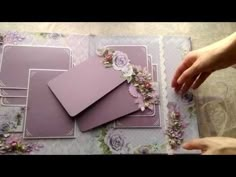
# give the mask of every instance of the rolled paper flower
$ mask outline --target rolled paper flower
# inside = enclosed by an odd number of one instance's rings
[[[148,81],[145,85],[145,87],[149,89],[150,88],[152,87],[151,83],[148,83]]]
[[[112,54],[108,54],[105,56],[105,60],[109,62],[112,62],[112,56],[113,58]]]
[[[112,61],[113,65],[113,68],[116,70],[121,70],[125,68],[129,63],[129,61],[128,56],[124,53],[119,51],[115,51],[117,52],[114,52],[113,57],[113,63]]]

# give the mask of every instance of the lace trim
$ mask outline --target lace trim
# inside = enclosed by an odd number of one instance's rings
[[[168,107],[167,90],[166,73],[165,60],[164,55],[164,51],[163,36],[160,36],[159,42],[160,52],[160,62],[161,80],[161,100],[162,114],[164,122],[164,127],[165,131],[167,130],[168,120]],[[173,154],[173,151],[168,143],[167,142],[166,150],[167,148],[167,154]],[[168,142],[168,136],[166,135],[165,134],[167,141]]]

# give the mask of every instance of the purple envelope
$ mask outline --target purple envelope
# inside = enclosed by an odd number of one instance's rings
[[[48,82],[52,79],[66,71],[60,70],[29,70],[29,83],[27,103],[27,107],[25,117],[24,138],[31,138],[29,139],[38,138],[75,138],[75,120],[70,117],[66,112],[59,102],[48,87]]]

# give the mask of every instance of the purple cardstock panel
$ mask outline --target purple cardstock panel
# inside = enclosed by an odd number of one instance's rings
[[[70,49],[68,48],[41,47],[19,46],[12,46],[8,45],[4,47],[3,52],[1,63],[0,81],[2,82],[2,86],[11,87],[22,87],[26,88],[28,83],[28,75],[29,69],[61,69],[68,70],[71,66],[71,58]],[[17,90],[12,90],[13,93],[17,92]]]
[[[102,59],[99,57],[93,57],[80,64],[76,66],[70,70],[51,80],[48,84],[50,88],[61,103],[70,116],[73,117],[75,116],[90,106],[105,95],[111,91],[119,85],[125,81],[121,76],[121,72],[115,71],[111,68],[105,68],[102,63]]]
[[[30,77],[28,95],[27,105],[27,109],[25,123],[24,137],[27,138],[73,138],[75,135],[75,120],[69,116],[56,98],[48,87],[48,83],[51,79],[56,77],[65,71],[30,70]]]

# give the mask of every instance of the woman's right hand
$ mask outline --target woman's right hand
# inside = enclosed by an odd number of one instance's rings
[[[231,66],[236,63],[236,32],[230,36],[220,41],[206,47],[193,51],[186,55],[183,61],[177,69],[172,81],[172,86],[177,93],[180,89],[183,94],[190,88],[195,89],[199,87],[209,76],[213,72],[217,70],[225,68]]]

